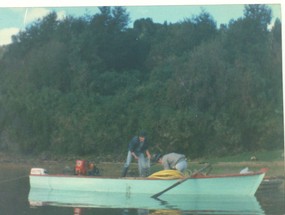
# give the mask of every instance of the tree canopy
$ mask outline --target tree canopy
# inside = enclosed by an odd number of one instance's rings
[[[133,26],[129,28],[130,20],[128,11],[123,7],[99,7],[100,13],[77,18],[70,16],[60,21],[54,11],[13,37],[13,43],[1,50],[0,67],[0,150],[16,150],[28,154],[39,153],[47,151],[58,154],[96,155],[111,154],[119,156],[127,150],[127,145],[131,137],[142,129],[146,130],[153,151],[157,150],[182,152],[193,158],[201,156],[233,154],[248,151],[283,148],[283,120],[282,99],[281,20],[276,20],[272,29],[268,28],[273,14],[267,5],[245,5],[244,16],[217,28],[215,19],[205,11],[196,16],[177,23],[154,23],[151,18],[135,20]]]

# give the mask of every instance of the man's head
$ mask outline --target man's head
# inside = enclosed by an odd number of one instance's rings
[[[140,137],[146,137],[146,132],[144,131],[140,131],[139,136]]]
[[[157,154],[153,154],[153,155],[152,159],[154,163],[155,162],[161,163],[162,159],[162,154],[158,153]]]
[[[144,141],[146,136],[146,132],[145,131],[141,131],[139,134],[139,138],[142,143]]]

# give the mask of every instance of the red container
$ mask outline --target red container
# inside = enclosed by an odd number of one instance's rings
[[[76,160],[75,170],[75,174],[78,175],[86,175],[87,171],[86,165],[87,167],[87,162],[84,160]]]

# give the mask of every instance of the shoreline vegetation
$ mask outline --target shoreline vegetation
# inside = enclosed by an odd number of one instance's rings
[[[124,163],[124,159],[112,159],[112,156],[97,157],[95,156],[82,157],[78,156],[48,156],[43,154],[35,156],[26,156],[28,155],[6,153],[0,152],[0,166],[4,166],[12,168],[16,168],[21,167],[27,171],[28,175],[31,167],[41,167],[46,169],[51,173],[63,173],[67,171],[71,172],[73,171],[76,160],[87,160],[93,162],[103,176],[114,176],[119,177]],[[262,168],[267,168],[269,169],[266,176],[271,177],[285,179],[285,163],[283,150],[274,150],[276,151],[260,152],[255,153],[254,160],[252,158],[246,159],[247,155],[246,153],[236,156],[232,156],[219,158],[200,159],[194,160],[188,159],[188,168],[190,171],[194,171],[209,163],[213,167],[210,174],[216,174],[237,173],[244,168],[248,167],[250,171],[256,171]],[[134,160],[127,175],[132,176],[137,176],[137,165]],[[152,163],[150,171],[152,173],[163,169],[159,164]],[[275,156],[279,154],[281,156]]]
[[[126,7],[99,7],[98,12],[80,17],[67,17],[59,20],[55,11],[32,24],[13,37],[13,43],[3,48],[3,55],[0,59],[0,123],[1,127],[0,140],[0,150],[15,151],[27,154],[50,152],[52,159],[54,154],[100,155],[104,161],[113,162],[123,161],[129,140],[141,130],[145,130],[153,149],[186,154],[192,159],[241,153],[246,151],[282,149],[284,142],[282,76],[282,24],[280,19],[273,20],[270,5],[258,4],[244,5],[244,13],[242,17],[219,26],[212,15],[202,10],[200,14],[175,23],[157,23],[148,17],[136,20],[130,25],[130,15]],[[272,20],[274,25],[268,28]]]

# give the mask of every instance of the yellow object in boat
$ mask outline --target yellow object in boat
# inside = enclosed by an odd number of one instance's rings
[[[174,170],[162,170],[157,172],[156,172],[149,176],[148,177],[148,178],[155,179],[175,179],[184,178],[183,172],[182,174],[180,171]]]

